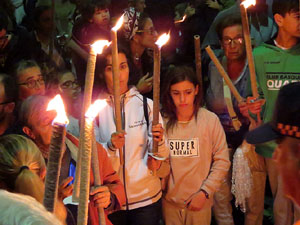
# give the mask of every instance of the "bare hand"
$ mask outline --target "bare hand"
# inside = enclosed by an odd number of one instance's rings
[[[265,100],[261,99],[256,99],[253,97],[248,97],[247,99],[247,103],[249,111],[253,114],[258,114],[260,113],[265,102]]]
[[[111,135],[111,142],[114,148],[119,149],[121,149],[125,144],[125,134],[127,134],[123,131],[124,132],[116,132]]]
[[[153,77],[150,77],[149,79],[149,73],[146,74],[146,75],[141,78],[136,86],[139,92],[142,94],[150,92],[152,89],[153,81]]]
[[[188,5],[185,10],[184,14],[189,18],[189,17],[194,15],[196,11],[195,8],[190,5]]]
[[[62,200],[67,197],[72,195],[73,189],[73,184],[72,184],[68,186],[68,184],[73,180],[73,176],[72,178],[71,176],[67,178],[62,181],[58,188],[58,197]]]
[[[94,203],[97,208],[106,208],[110,205],[111,201],[110,199],[111,195],[111,194],[108,187],[106,186],[100,186],[96,187],[92,187],[90,193],[90,194],[92,197],[91,199]]]
[[[240,102],[238,106],[240,111],[243,116],[248,118],[249,116],[249,112],[248,107],[246,102]]]
[[[149,170],[155,171],[159,169],[161,165],[162,161],[160,160],[158,160],[152,157],[153,156],[148,156],[147,163],[147,167],[148,165]]]
[[[188,203],[188,209],[194,211],[200,211],[203,207],[205,203],[206,199],[206,197],[203,191],[201,191],[199,192],[193,196],[192,200]]]
[[[246,101],[239,104],[239,108],[242,115],[246,117],[249,117],[249,111],[253,114],[260,114],[260,113],[262,109],[263,104],[264,106],[265,100],[263,99],[259,99],[257,100],[256,101],[254,97],[248,97]]]
[[[222,5],[219,4],[217,0],[206,0],[206,5],[207,3],[208,7],[219,10],[222,10],[223,6],[222,8]]]
[[[154,125],[152,126],[152,130],[153,140],[158,142],[162,141],[163,137],[164,130],[161,124],[160,123],[156,125]]]

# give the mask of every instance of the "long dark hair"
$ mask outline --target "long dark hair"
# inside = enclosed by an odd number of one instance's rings
[[[106,86],[106,84],[104,74],[105,68],[107,65],[107,56],[112,55],[112,46],[109,47],[105,49],[104,49],[103,53],[97,57],[96,69],[95,73],[96,75],[95,80],[97,87],[98,87],[103,91],[107,91]],[[132,66],[129,52],[123,45],[118,43],[118,53],[123,53],[126,57],[129,69],[129,77],[131,76]]]
[[[161,103],[162,101],[162,116],[168,120],[166,127],[167,132],[169,131],[168,130],[173,128],[177,121],[176,107],[170,94],[170,92],[171,86],[177,83],[184,81],[190,81],[196,88],[197,84],[199,88],[199,84],[199,83],[196,76],[194,71],[191,67],[185,66],[177,66],[170,68],[166,74],[165,84],[163,89],[162,98]],[[195,97],[194,102],[194,116],[196,117],[199,109],[202,104],[200,96],[201,91],[199,89],[198,93]]]

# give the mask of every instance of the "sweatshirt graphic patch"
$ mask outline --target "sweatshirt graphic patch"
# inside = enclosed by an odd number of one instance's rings
[[[198,157],[199,155],[199,147],[198,149],[199,144],[198,142],[198,138],[194,138],[192,139],[169,139],[168,142],[170,150],[170,153],[171,157]]]
[[[296,72],[266,72],[267,84],[267,86],[268,90],[272,91],[276,90],[276,91],[280,90],[280,88],[290,83],[296,82],[300,82],[300,73]]]

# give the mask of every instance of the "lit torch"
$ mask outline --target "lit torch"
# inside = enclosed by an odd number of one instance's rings
[[[255,66],[253,58],[251,41],[249,25],[247,13],[247,8],[252,5],[254,6],[256,4],[256,0],[244,0],[240,5],[241,16],[243,29],[243,33],[245,42],[247,56],[250,75],[252,93],[253,97],[257,100],[259,96],[258,92],[256,79]],[[261,122],[260,114],[258,112],[257,117],[258,123],[262,123]]]
[[[112,57],[113,77],[113,87],[114,101],[115,109],[116,127],[116,131],[121,133],[122,129],[121,106],[120,103],[120,84],[119,77],[120,73],[119,68],[118,51],[117,36],[117,32],[119,28],[123,25],[124,17],[124,15],[122,15],[115,25],[115,27],[113,27],[111,31],[112,47]],[[124,165],[123,157],[123,153],[122,149],[119,149],[120,165]]]
[[[90,105],[85,115],[84,131],[83,148],[81,156],[82,160],[81,170],[80,187],[80,195],[78,213],[78,225],[87,225],[88,211],[89,190],[90,184],[90,175],[91,157],[94,138],[93,120],[99,113],[107,104],[106,100],[97,100],[94,104]],[[95,180],[95,185],[100,187],[101,183],[100,174],[99,168],[98,155],[95,156],[97,153],[97,148],[92,151],[96,151],[93,155],[93,161],[92,166],[94,174]],[[104,209],[98,209],[98,213],[99,219],[101,225],[105,224],[105,220]],[[95,159],[97,161],[95,164]]]
[[[174,24],[181,23],[185,21],[186,17],[186,16],[185,14],[182,18],[182,19],[174,21]]]
[[[54,212],[57,196],[58,184],[60,172],[62,156],[63,155],[65,139],[66,131],[66,126],[69,122],[66,114],[63,102],[60,95],[56,95],[48,104],[47,111],[56,110],[57,115],[53,121],[52,126],[53,126],[51,140],[49,150],[49,159],[47,165],[47,172],[45,182],[45,191],[44,196],[43,203],[46,209],[51,212]]]
[[[156,126],[159,122],[159,112],[160,84],[160,70],[161,54],[161,50],[162,46],[166,44],[170,37],[170,33],[166,34],[166,33],[161,35],[155,43],[156,45],[154,49],[154,66],[153,85],[153,119],[152,124]],[[153,147],[152,152],[153,154],[157,153],[158,149],[158,144],[157,142],[153,140]]]
[[[99,40],[94,43],[91,47],[87,64],[87,68],[85,80],[84,97],[82,110],[81,115],[80,128],[84,127],[85,119],[84,121],[85,115],[85,113],[89,107],[91,103],[92,93],[94,81],[94,77],[95,69],[97,54],[102,54],[104,47],[110,46],[110,42],[106,40]],[[79,147],[76,168],[76,172],[74,184],[73,194],[72,199],[75,203],[79,201],[79,189],[81,165],[81,154],[83,147],[84,129],[80,129]]]

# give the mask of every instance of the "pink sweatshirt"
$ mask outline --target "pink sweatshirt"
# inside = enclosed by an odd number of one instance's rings
[[[165,189],[164,199],[170,203],[181,208],[185,208],[188,203],[192,198],[193,195],[203,189],[209,194],[209,198],[204,207],[211,207],[212,205],[213,193],[217,190],[228,171],[230,167],[229,155],[225,135],[218,117],[213,113],[201,107],[198,112],[197,119],[193,118],[191,121],[185,122],[177,122],[173,129],[170,129],[167,133],[167,139],[170,150],[170,157],[169,161],[171,168],[170,174],[164,181],[166,186]]]

